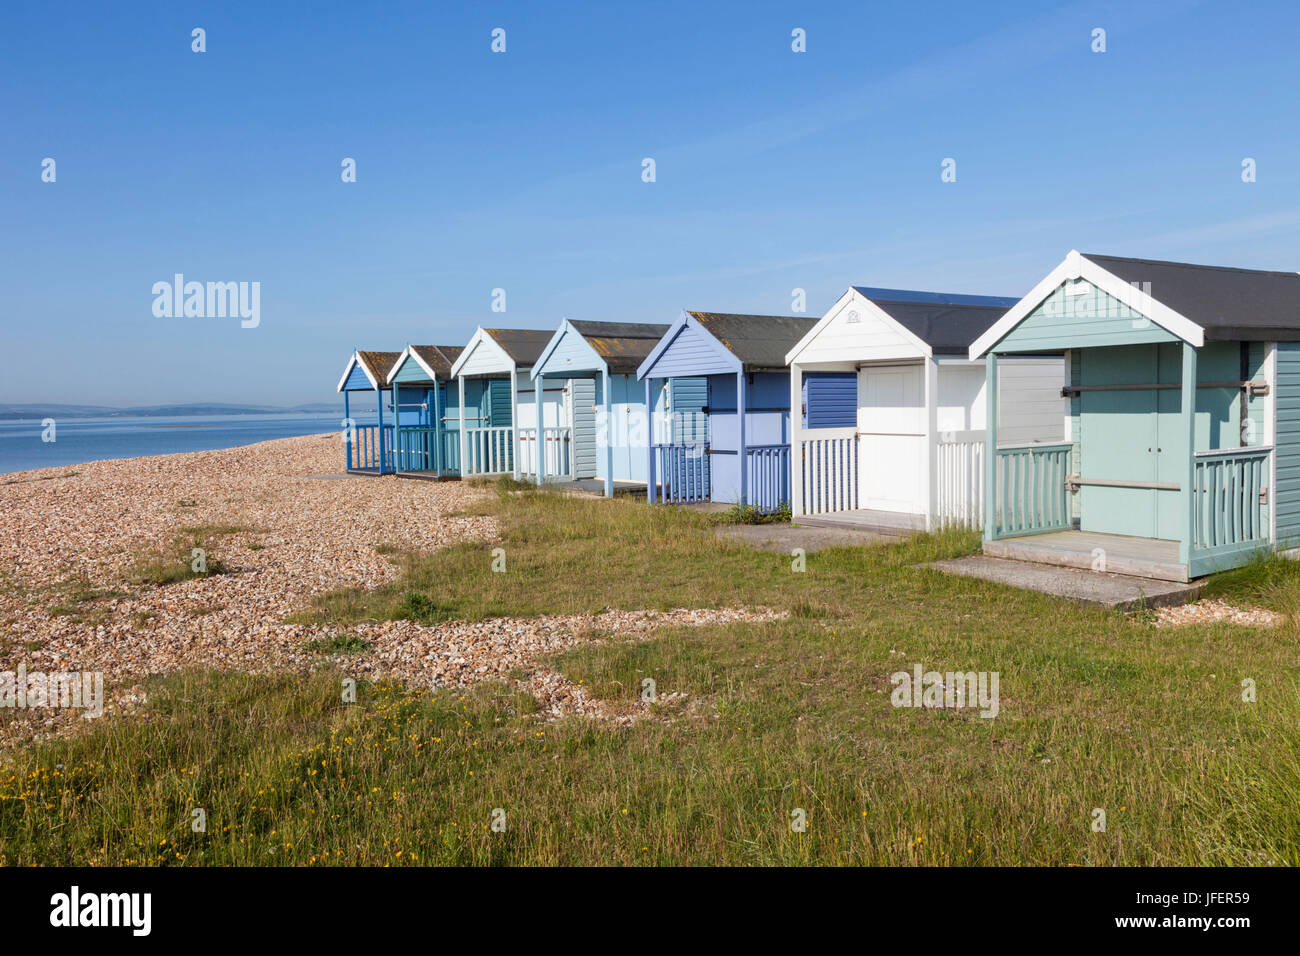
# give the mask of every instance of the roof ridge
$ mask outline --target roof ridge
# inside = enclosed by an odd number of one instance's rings
[[[1145,263],[1229,272],[1243,273],[1257,275],[1270,275],[1296,277],[1300,277],[1300,273],[1294,271],[1278,270],[1252,269],[1244,267],[1215,265],[1167,260],[1120,256],[1098,253],[1080,253],[1084,258],[1093,259],[1107,259],[1138,263]]]

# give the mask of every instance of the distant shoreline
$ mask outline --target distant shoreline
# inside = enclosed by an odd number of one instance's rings
[[[275,413],[213,416],[206,420],[165,420],[119,416],[107,419],[58,418],[47,429],[38,421],[0,421],[0,473],[7,477],[25,472],[64,468],[106,460],[151,457],[235,448],[276,439],[334,433],[341,427],[341,413]],[[342,465],[342,442],[337,450]]]
[[[286,407],[232,406],[215,404],[207,405],[182,405],[148,406],[137,408],[120,408],[89,406],[47,405],[0,405],[0,422],[40,422],[47,418],[58,420],[121,419],[184,417],[297,416],[342,415],[343,406],[322,403]]]

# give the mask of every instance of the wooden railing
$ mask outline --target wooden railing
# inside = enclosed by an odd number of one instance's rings
[[[769,513],[788,506],[791,501],[791,469],[789,444],[767,444],[763,445],[746,446],[747,488],[746,493],[747,503],[762,512]]]
[[[939,432],[936,454],[936,493],[937,523],[943,525],[958,525],[982,528],[984,511],[985,459],[985,433],[981,431]]]
[[[397,471],[431,473],[447,476],[459,474],[459,437],[457,433],[433,426],[398,427],[394,452],[394,463]]]
[[[381,432],[379,425],[356,425],[353,430],[353,438],[346,443],[347,470],[374,470],[384,473],[392,470],[392,425],[384,425]]]
[[[653,445],[651,449],[653,472],[659,493],[659,499],[667,503],[683,504],[707,501],[710,496],[706,459],[708,444],[705,440],[679,443]]]
[[[994,510],[994,538],[1031,534],[1068,529],[1071,525],[1071,512],[1066,481],[1068,475],[1072,445],[1068,443],[1056,443],[997,448],[995,459]]]
[[[1199,452],[1195,455],[1193,490],[1194,495],[1191,543],[1193,551],[1222,553],[1259,547],[1269,541],[1271,534],[1266,508],[1266,493],[1269,483],[1271,446]]]
[[[856,428],[840,429],[821,429],[804,433],[809,436],[801,440],[798,465],[801,469],[801,514],[816,515],[834,512],[854,510],[858,508],[859,471],[860,467],[859,448]]]
[[[511,426],[465,428],[466,446],[466,459],[462,473],[467,476],[475,475],[498,474],[513,471],[514,465],[513,434],[514,430]]]
[[[572,477],[572,436],[571,429],[567,427],[543,427],[543,443],[545,451],[545,476],[548,479]],[[519,429],[519,457],[521,474],[537,475],[537,428],[531,427]]]

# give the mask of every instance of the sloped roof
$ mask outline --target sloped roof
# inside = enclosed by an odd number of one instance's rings
[[[579,333],[605,362],[610,372],[619,374],[634,373],[668,330],[669,325],[579,320],[570,320],[569,324]]]
[[[383,388],[388,374],[401,356],[401,352],[375,351],[367,351],[359,350],[355,353],[377,383]]]
[[[451,366],[463,351],[463,346],[431,346],[411,345],[411,351],[417,354],[423,363],[435,372],[440,379],[449,377]]]
[[[545,347],[554,334],[554,330],[490,329],[484,329],[520,368],[533,366],[540,357]]]
[[[785,354],[816,325],[818,319],[806,317],[716,313],[689,311],[689,315],[695,319],[740,360],[746,371],[765,369],[780,370],[785,368]]]
[[[1300,340],[1300,275],[1293,272],[1269,271],[1091,254],[1082,254],[1085,258],[1127,283],[1137,285],[1141,291],[1203,328],[1207,339],[1224,340]]]
[[[933,354],[965,354],[975,340],[1020,300],[1014,297],[998,297],[873,288],[854,286],[855,290],[870,300],[897,322],[930,347]]]

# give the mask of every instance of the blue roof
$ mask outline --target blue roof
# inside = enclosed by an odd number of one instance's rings
[[[986,296],[870,287],[855,286],[854,289],[869,299],[876,300],[954,305],[964,305],[998,307],[1008,309],[1019,302],[1019,297]]]

